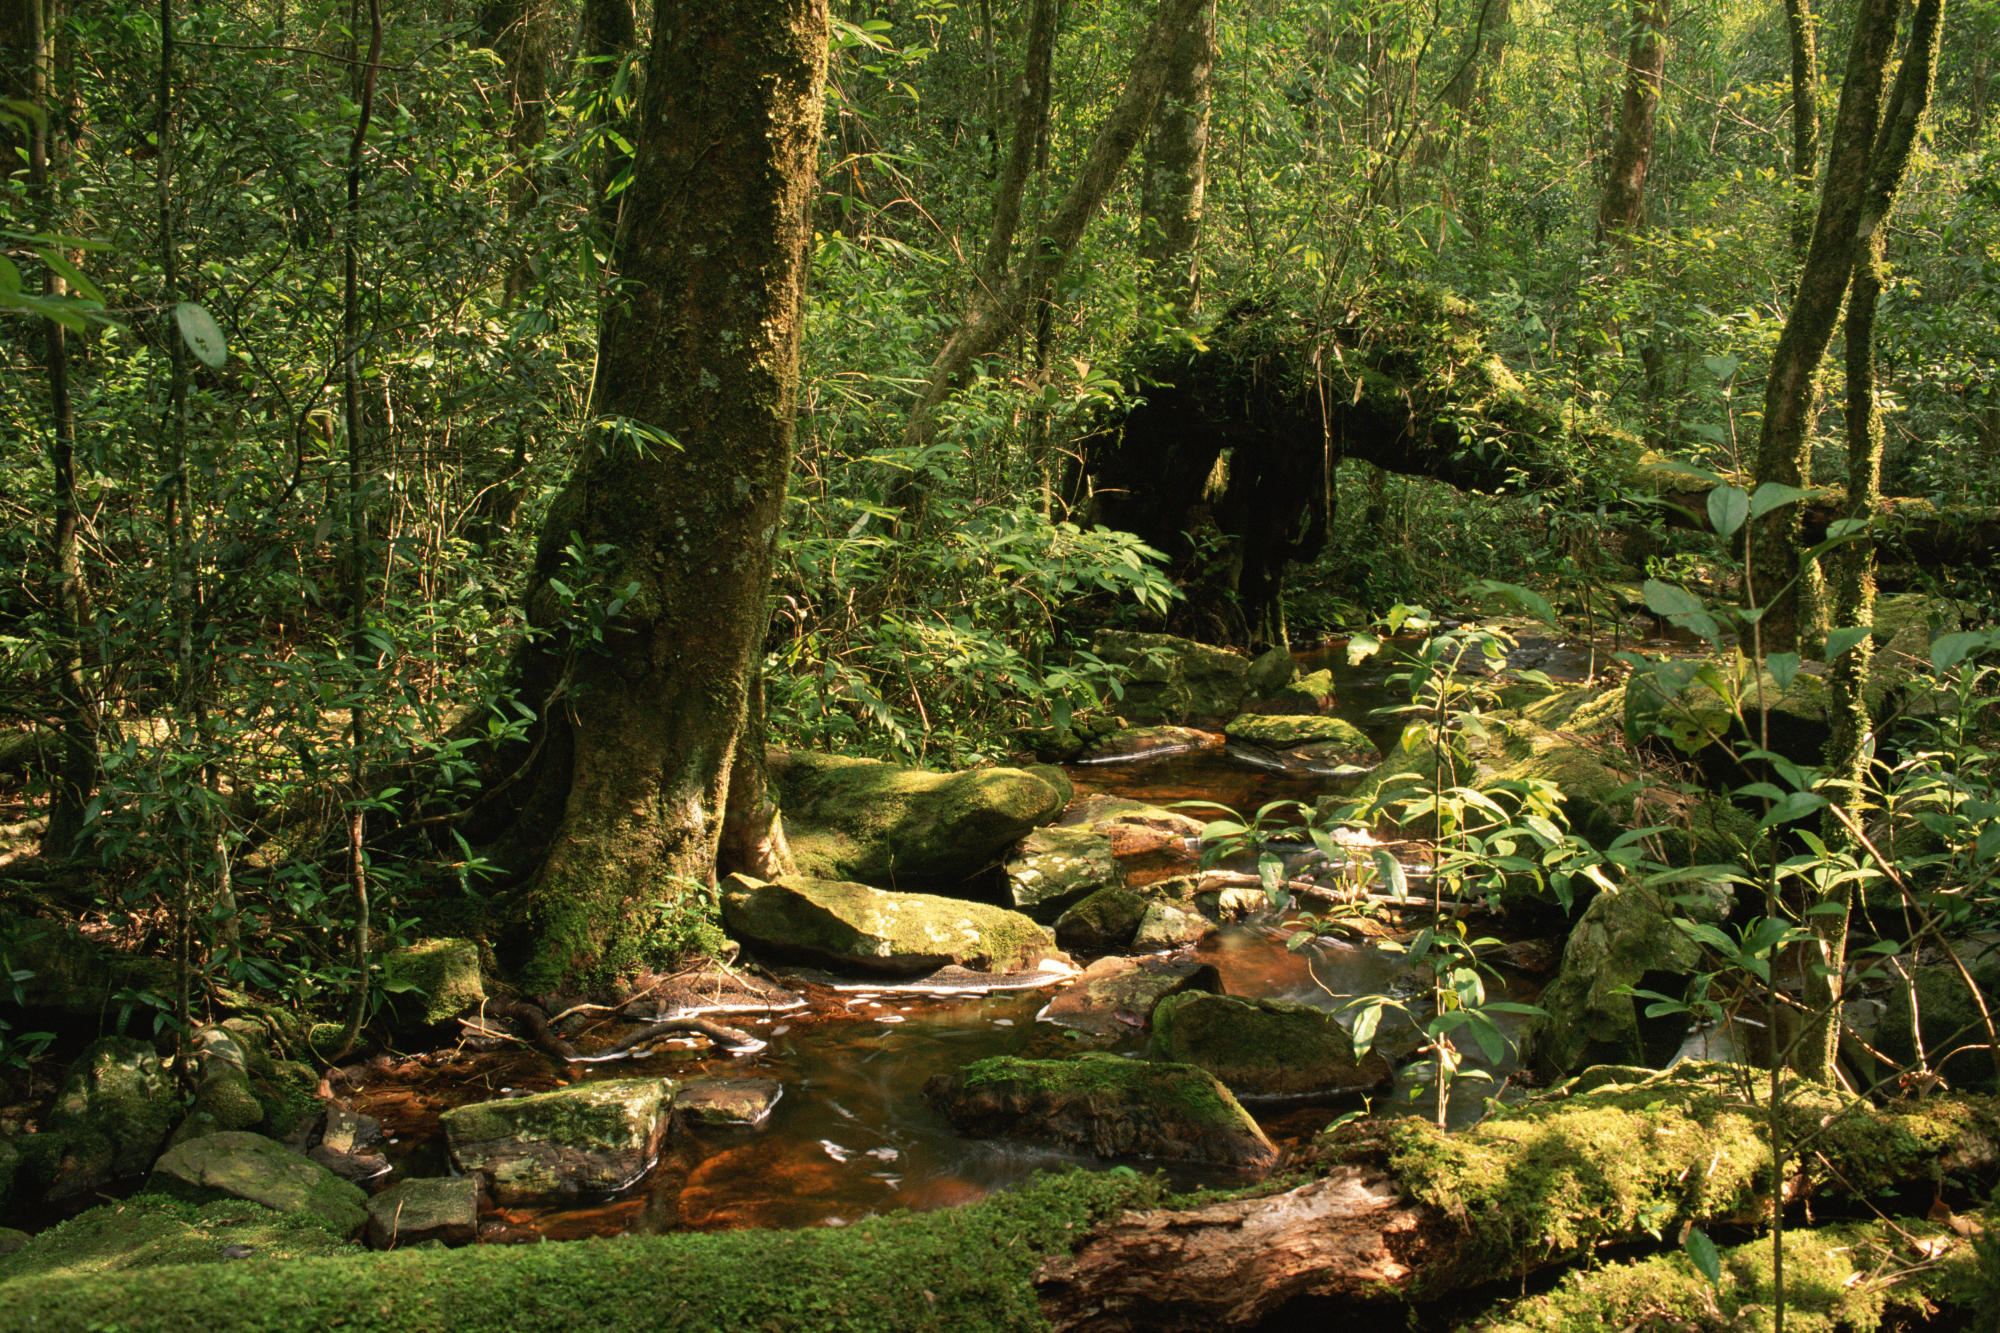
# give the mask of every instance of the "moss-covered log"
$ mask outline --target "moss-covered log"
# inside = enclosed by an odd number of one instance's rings
[[[1153,1184],[1131,1176],[1069,1174],[960,1210],[872,1219],[847,1228],[627,1238],[578,1244],[220,1263],[87,1277],[22,1277],[0,1286],[0,1330],[92,1327],[111,1321],[127,1333],[292,1333],[307,1330],[502,1330],[546,1324],[604,1329],[827,1330],[1204,1329],[1249,1327],[1299,1297],[1382,1302],[1425,1301],[1577,1258],[1602,1244],[1673,1234],[1683,1224],[1755,1223],[1769,1211],[1763,1110],[1719,1084],[1655,1079],[1503,1112],[1464,1134],[1446,1135],[1416,1119],[1352,1124],[1324,1136],[1309,1155],[1316,1179],[1209,1202],[1169,1207]],[[1974,1098],[1851,1111],[1829,1093],[1794,1092],[1784,1116],[1789,1136],[1815,1135],[1787,1194],[1812,1196],[1823,1210],[1903,1192],[1907,1211],[1990,1179],[2000,1156],[2000,1102]]]

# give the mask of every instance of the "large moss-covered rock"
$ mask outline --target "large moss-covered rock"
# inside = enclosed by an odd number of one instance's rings
[[[1652,982],[1648,989],[1674,988],[1673,978],[1693,971],[1701,960],[1700,949],[1674,921],[1680,919],[1713,925],[1727,918],[1731,897],[1723,884],[1694,884],[1672,898],[1636,884],[1626,884],[1601,892],[1572,929],[1558,974],[1539,1000],[1547,1016],[1530,1019],[1521,1032],[1522,1057],[1550,1071],[1568,1071],[1586,1062],[1638,1060],[1642,1055],[1638,1003],[1622,989]]]
[[[784,815],[788,840],[802,874],[895,887],[953,887],[992,869],[1031,830],[1054,819],[1066,805],[1071,791],[1067,778],[1056,768],[990,768],[946,775],[872,760],[803,752],[771,752],[771,775]]]
[[[1225,729],[1231,743],[1243,754],[1243,747],[1250,747],[1249,755],[1263,755],[1261,762],[1277,764],[1287,769],[1311,772],[1346,773],[1376,762],[1380,755],[1374,743],[1353,724],[1333,716],[1245,713],[1232,720]]]
[[[1092,644],[1096,655],[1124,671],[1125,687],[1118,708],[1130,720],[1141,725],[1166,722],[1217,720],[1234,715],[1249,689],[1251,662],[1235,653],[1173,636],[1109,630],[1100,632]]]
[[[1906,967],[1900,975],[1892,976],[1883,997],[1884,1007],[1870,1043],[1901,1066],[1914,1067],[1917,1060],[1916,1035],[1921,1034],[1926,1061],[1958,1088],[1991,1087],[1994,1079],[1994,1063],[1980,1009],[1957,968],[1947,963],[1924,963]],[[1957,952],[1983,993],[1988,1011],[2000,1022],[2000,951],[1984,951],[1971,942],[1961,942]],[[1916,1020],[1913,1033],[1913,990]]]
[[[69,1069],[44,1128],[65,1138],[65,1149],[50,1190],[51,1198],[65,1198],[83,1194],[115,1179],[143,1174],[151,1165],[179,1114],[181,1098],[151,1045],[128,1038],[105,1038],[88,1047]]]
[[[0,943],[12,968],[26,974],[20,983],[21,1004],[27,1010],[96,1025],[112,1005],[113,997],[123,991],[171,994],[174,983],[174,965],[169,959],[121,953],[81,934],[70,923],[34,918],[19,918],[0,922]]]
[[[1162,1058],[1205,1068],[1238,1095],[1261,1096],[1308,1095],[1377,1087],[1390,1081],[1392,1072],[1386,1060],[1377,1052],[1357,1060],[1350,1033],[1328,1012],[1305,1005],[1268,999],[1250,999],[1189,991],[1163,999],[1153,1010],[1153,1050]]]
[[[200,1203],[223,1199],[248,1200],[278,1212],[305,1216],[337,1235],[351,1236],[366,1222],[364,1191],[262,1134],[239,1131],[224,1131],[187,1140],[168,1150],[155,1165],[147,1189]]]
[[[1260,1169],[1275,1164],[1278,1151],[1228,1090],[1209,1074],[1190,1065],[1141,1062],[1110,1055],[1087,1055],[1071,1060],[1034,1060],[1000,1056],[977,1062],[956,1074],[939,1076],[926,1085],[926,1094],[962,1133],[980,1137],[1021,1138],[1064,1145],[1104,1157],[1138,1156]]]
[[[454,938],[426,939],[384,955],[381,966],[383,987],[399,1024],[413,1029],[439,1026],[486,1000],[479,949],[473,941]]]
[[[674,1083],[660,1079],[632,1079],[585,1083],[547,1093],[454,1108],[441,1117],[453,1159],[462,1171],[483,1175],[499,1203],[522,1203],[611,1194],[635,1184],[652,1165],[671,1123]]]
[[[310,1215],[284,1215],[248,1200],[224,1199],[199,1204],[156,1194],[143,1194],[131,1199],[98,1206],[38,1234],[15,1252],[0,1258],[0,1284],[28,1278],[94,1278],[113,1273],[195,1264],[212,1264],[245,1260],[289,1260],[346,1252],[353,1247]]]
[[[1032,831],[1005,865],[1009,894],[1014,908],[1040,921],[1055,921],[1065,910],[1090,894],[1119,882],[1119,874],[1110,839],[1085,827],[1052,827]]]
[[[0,1133],[0,1214],[13,1214],[46,1197],[61,1161],[66,1140],[63,1135],[55,1133]]]
[[[1131,943],[1151,902],[1139,891],[1123,887],[1108,887],[1095,892],[1067,910],[1056,920],[1054,928],[1057,943],[1066,950],[1087,953],[1101,953],[1124,948]]]
[[[1215,924],[1201,913],[1173,903],[1157,901],[1149,902],[1134,933],[1131,946],[1136,953],[1152,953],[1178,950],[1196,944],[1216,929]]]
[[[1166,850],[1186,850],[1191,841],[1199,839],[1205,827],[1204,821],[1183,813],[1133,799],[1100,793],[1088,797],[1071,816],[1071,822],[1108,838],[1115,856],[1125,858]]]
[[[1036,1018],[1101,1039],[1113,1038],[1146,1028],[1155,1006],[1167,996],[1189,990],[1220,991],[1222,982],[1215,967],[1190,957],[1155,956],[1143,958],[1108,957],[1091,964],[1070,985],[1057,992]]]
[[[1325,713],[1334,706],[1337,695],[1336,683],[1330,668],[1298,676],[1283,688],[1271,693],[1259,691],[1253,706],[1259,711],[1292,715]]]
[[[786,877],[769,884],[736,874],[727,880],[722,902],[723,923],[734,939],[771,952],[897,975],[913,975],[951,964],[989,971],[1026,970],[1059,953],[1050,933],[1025,915],[998,907],[932,895],[889,892],[846,881]]]
[[[432,1242],[453,1246],[471,1243],[477,1236],[477,1184],[471,1176],[404,1179],[368,1200],[368,1244],[379,1249],[406,1247]]]

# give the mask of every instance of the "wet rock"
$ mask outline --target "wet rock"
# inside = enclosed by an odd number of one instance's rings
[[[1298,746],[1332,744],[1352,754],[1376,755],[1375,747],[1360,730],[1351,723],[1337,717],[1259,713],[1245,713],[1227,723],[1225,733],[1231,741],[1242,741],[1277,749]]]
[[[1496,967],[1535,976],[1545,975],[1553,972],[1560,966],[1563,949],[1558,941],[1546,939],[1527,939],[1507,943],[1482,955],[1482,961]]]
[[[199,1203],[228,1197],[253,1202],[281,1213],[304,1216],[340,1236],[353,1236],[366,1221],[364,1193],[356,1186],[261,1134],[239,1131],[225,1131],[188,1140],[168,1150],[155,1165],[146,1189]]]
[[[1280,645],[1269,649],[1251,661],[1245,680],[1247,690],[1258,697],[1269,696],[1283,690],[1291,684],[1297,674],[1296,664],[1288,649]]]
[[[1118,882],[1119,874],[1110,839],[1090,830],[1072,827],[1040,828],[1029,834],[1005,867],[1012,906],[1039,921],[1053,921],[1067,908],[1095,891]]]
[[[1021,913],[959,899],[879,890],[852,882],[790,877],[768,884],[735,874],[726,881],[722,904],[723,922],[731,934],[757,948],[895,975],[923,973],[951,963],[993,971],[1028,968],[1059,953],[1049,932]]]
[[[1643,1057],[1638,1003],[1620,988],[1640,986],[1677,993],[1676,978],[1693,971],[1701,961],[1700,950],[1674,922],[1675,917],[1715,925],[1727,918],[1732,899],[1723,884],[1696,884],[1671,899],[1643,886],[1627,884],[1601,891],[1574,927],[1565,946],[1560,971],[1539,999],[1548,1016],[1532,1018],[1523,1026],[1519,1044],[1523,1059],[1549,1072],[1565,1072],[1585,1062],[1630,1062]]]
[[[1218,1077],[1235,1094],[1253,1096],[1289,1096],[1339,1092],[1378,1087],[1389,1082],[1393,1071],[1379,1052],[1356,1059],[1351,1036],[1331,1013],[1302,1004],[1190,992],[1164,998],[1153,1010],[1153,1050],[1161,1059],[1195,1065]]]
[[[1122,887],[1109,887],[1097,891],[1066,911],[1057,919],[1054,929],[1057,942],[1065,950],[1093,954],[1126,948],[1130,944],[1151,903],[1140,892]]]
[[[741,970],[712,963],[695,970],[668,977],[657,977],[635,989],[639,990],[625,1006],[625,1016],[634,1018],[721,1014],[771,1014],[801,1009],[808,1002],[799,994]]]
[[[651,1166],[670,1125],[674,1084],[661,1078],[590,1082],[538,1095],[459,1107],[441,1116],[453,1160],[461,1171],[483,1175],[499,1203],[526,1203],[615,1193],[637,1182]]]
[[[1056,767],[990,768],[946,775],[872,760],[797,751],[771,752],[771,776],[784,812],[787,836],[800,870],[806,875],[874,884],[943,888],[957,886],[991,870],[1029,831],[1056,818],[1072,794],[1067,777]]]
[[[390,1163],[376,1147],[382,1140],[381,1124],[372,1117],[337,1106],[330,1106],[326,1109],[324,1126],[319,1142],[308,1153],[309,1158],[345,1179],[359,1181],[375,1178],[390,1171]]]
[[[1086,828],[1108,839],[1115,857],[1127,858],[1164,850],[1185,851],[1189,840],[1199,840],[1205,826],[1204,820],[1128,798],[1097,794],[1086,799],[1065,825]]]
[[[1918,1053],[1912,1028],[1912,989],[1918,1021],[1915,1026],[1929,1064],[1957,1088],[1992,1087],[1994,1076],[1993,1056],[1984,1048],[1987,1042],[1984,1020],[1958,969],[1947,962],[1905,965],[1902,975],[1892,975],[1883,997],[1884,1007],[1870,1043],[1901,1066],[1914,1068]],[[1976,944],[1960,941],[1957,951],[1987,998],[1988,1010],[2000,1019],[2000,952],[1981,952]]]
[[[1218,733],[1171,725],[1125,728],[1105,735],[1081,752],[1077,762],[1087,765],[1127,763],[1163,758],[1221,746],[1224,738]]]
[[[477,1006],[486,998],[478,946],[473,941],[453,938],[426,939],[385,955],[382,960],[383,987],[398,1025],[410,1028],[434,1028]]]
[[[1146,1027],[1155,1004],[1167,996],[1188,990],[1221,991],[1220,977],[1214,966],[1186,957],[1155,956],[1143,958],[1110,957],[1098,960],[1080,974],[1074,983],[1058,993],[1036,1017],[1040,1020],[1103,1038],[1117,1037]]]
[[[434,1241],[448,1246],[467,1245],[477,1239],[477,1184],[471,1176],[404,1179],[368,1200],[367,1242],[376,1249],[404,1248]]]
[[[674,1106],[688,1124],[708,1127],[757,1127],[768,1119],[783,1093],[783,1084],[771,1079],[742,1079],[738,1080],[700,1080],[687,1083],[675,1094]]]
[[[1328,712],[1336,702],[1336,685],[1330,668],[1297,677],[1281,690],[1260,696],[1254,703],[1256,711],[1278,714],[1310,715]]]
[[[1030,728],[1016,734],[1017,746],[1044,763],[1072,763],[1103,738],[1126,727],[1128,722],[1122,717],[1097,715],[1072,719],[1069,725],[1062,727],[1047,726]]]
[[[49,1192],[51,1198],[70,1198],[117,1179],[144,1174],[165,1141],[180,1109],[178,1094],[152,1046],[131,1038],[105,1038],[88,1047],[70,1068],[45,1123],[45,1129],[63,1136],[66,1145]]]
[[[1002,1056],[980,1061],[955,1074],[937,1076],[926,1085],[926,1097],[943,1112],[959,1132],[976,1137],[1021,1138],[1073,1147],[1101,1157],[1143,1157],[1260,1169],[1276,1164],[1277,1150],[1228,1090],[1209,1074],[1190,1065],[1150,1063],[1105,1055],[1087,1055],[1071,1060],[1033,1060]]]
[[[1217,928],[1201,913],[1163,902],[1155,901],[1148,904],[1134,935],[1131,947],[1137,952],[1152,953],[1182,949],[1198,942]]]
[[[248,1074],[242,1066],[222,1060],[214,1060],[207,1063],[208,1072],[198,1088],[188,1113],[169,1141],[176,1143],[211,1133],[258,1128],[264,1121],[264,1107],[257,1097]]]
[[[1108,630],[1097,634],[1092,649],[1099,658],[1125,670],[1125,685],[1119,708],[1130,720],[1141,725],[1219,719],[1234,715],[1249,688],[1251,662],[1235,653],[1172,636]]]

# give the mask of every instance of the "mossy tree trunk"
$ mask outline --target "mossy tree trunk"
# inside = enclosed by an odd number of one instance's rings
[[[1171,302],[1178,317],[1184,320],[1200,299],[1200,237],[1207,185],[1207,158],[1213,70],[1216,61],[1217,19],[1215,0],[1206,0],[1176,45],[1161,102],[1148,135],[1143,154],[1142,201],[1144,255],[1151,265],[1157,290]]]
[[[1869,188],[1858,224],[1859,242],[1845,328],[1847,456],[1847,520],[1866,524],[1880,513],[1883,428],[1876,406],[1875,315],[1886,272],[1886,225],[1930,99],[1941,33],[1942,0],[1918,0],[1898,74],[1875,143]],[[1865,636],[1833,663],[1829,681],[1829,718],[1832,729],[1825,756],[1829,776],[1837,784],[1831,797],[1859,821],[1862,784],[1872,749],[1872,720],[1863,694],[1870,670],[1870,643]],[[1816,914],[1812,926],[1820,941],[1819,966],[1808,970],[1806,992],[1813,1019],[1801,1049],[1800,1068],[1816,1077],[1831,1080],[1837,1048],[1848,912]],[[1873,620],[1876,555],[1873,541],[1860,540],[1843,547],[1834,558],[1832,621],[1835,626],[1869,626]],[[1847,829],[1835,822],[1827,831],[1832,841],[1859,850]],[[1844,883],[1835,902],[1844,909],[1851,903],[1853,885]]]
[[[1667,30],[1670,19],[1669,0],[1633,0],[1630,17],[1631,27],[1620,118],[1597,219],[1598,237],[1611,245],[1621,268],[1629,254],[1632,234],[1643,227],[1645,218],[1644,189],[1650,166],[1667,50]]]
[[[827,43],[825,0],[741,0],[724,6],[660,0],[637,123],[634,170],[613,255],[617,282],[601,324],[592,434],[542,533],[529,596],[530,619],[548,636],[520,662],[522,699],[539,713],[541,734],[501,815],[540,856],[523,893],[527,979],[532,985],[591,987],[641,964],[648,913],[686,882],[711,879],[758,649],[791,452],[809,196],[813,185]]]
[[[1819,141],[1817,21],[1812,13],[1810,0],[1785,0],[1790,65],[1792,126],[1791,167],[1795,196],[1792,235],[1793,249],[1803,258],[1810,244],[1813,222],[1811,204],[1817,169]]]
[[[1893,0],[1861,0],[1856,9],[1846,74],[1829,148],[1825,181],[1796,296],[1773,355],[1766,381],[1765,406],[1754,467],[1757,482],[1804,486],[1810,483],[1810,428],[1817,396],[1817,377],[1849,284],[1857,245],[1857,227],[1869,183],[1885,66],[1896,34],[1900,6]],[[1786,506],[1755,522],[1752,539],[1753,594],[1762,610],[1762,646],[1771,651],[1817,638],[1821,579],[1815,563],[1803,561],[1801,517],[1797,506]]]

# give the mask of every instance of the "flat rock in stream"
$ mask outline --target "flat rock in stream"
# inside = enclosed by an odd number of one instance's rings
[[[1092,964],[1038,1013],[1037,1019],[1102,1038],[1113,1038],[1147,1027],[1154,1006],[1166,996],[1188,990],[1221,991],[1220,975],[1212,965],[1187,957],[1156,956],[1143,958],[1107,957]]]
[[[1178,726],[1161,725],[1157,726],[1123,728],[1094,741],[1083,750],[1076,762],[1086,765],[1094,765],[1142,762],[1200,750],[1219,748],[1225,741],[1219,733]]]
[[[366,1221],[363,1190],[263,1135],[242,1131],[221,1131],[182,1142],[164,1153],[154,1167],[147,1189],[200,1203],[224,1199],[248,1200],[278,1212],[306,1217],[339,1236],[352,1236]]]
[[[405,1179],[369,1199],[367,1206],[369,1217],[367,1240],[376,1249],[405,1248],[433,1241],[449,1246],[467,1245],[477,1238],[477,1183],[471,1176]]]
[[[737,969],[711,962],[695,970],[656,980],[623,1006],[626,1017],[659,1018],[721,1014],[774,1014],[803,1008],[807,1002],[799,993]]]
[[[1021,913],[954,898],[882,891],[857,883],[792,876],[768,883],[733,874],[726,882],[721,906],[724,925],[734,937],[770,952],[894,975],[920,974],[950,964],[996,971],[1031,969],[1046,959],[1065,961],[1048,931]]]
[[[1029,834],[1006,864],[1008,891],[1013,907],[1039,921],[1052,922],[1070,906],[1098,890],[1119,882],[1119,873],[1111,840],[1094,830],[1075,827],[1040,828]]]
[[[1020,1138],[1063,1145],[1104,1157],[1144,1157],[1263,1170],[1275,1164],[1278,1151],[1226,1087],[1204,1071],[1191,1065],[1144,1062],[1106,1055],[1088,1055],[1068,1060],[1036,1060],[1002,1056],[976,1062],[955,1074],[934,1077],[924,1092],[961,1133],[977,1137]]]
[[[766,1122],[783,1094],[783,1085],[774,1079],[721,1079],[691,1081],[682,1086],[673,1099],[675,1108],[690,1125],[711,1127],[756,1127]]]
[[[1122,714],[1139,724],[1198,721],[1232,717],[1251,688],[1252,664],[1249,659],[1229,651],[1174,636],[1106,629],[1095,636],[1092,652],[1107,663],[1124,668],[1124,690],[1119,706]]]
[[[454,1162],[461,1171],[485,1176],[496,1201],[507,1204],[608,1195],[633,1185],[651,1166],[670,1125],[675,1084],[669,1080],[652,1078],[590,1082],[536,1095],[464,1106],[445,1112],[441,1118]]]
[[[1204,820],[1133,799],[1100,793],[1087,798],[1064,818],[1063,827],[1083,827],[1108,839],[1117,858],[1133,857],[1164,850],[1180,851],[1193,858],[1186,850],[1190,840],[1199,840],[1205,827]]]

